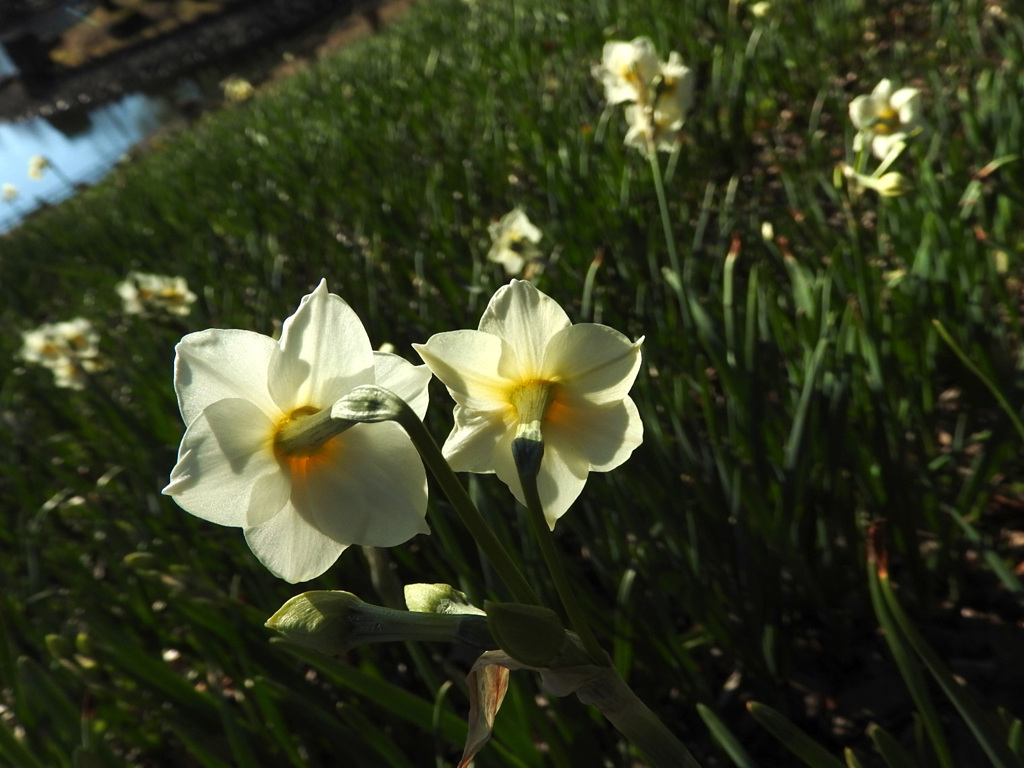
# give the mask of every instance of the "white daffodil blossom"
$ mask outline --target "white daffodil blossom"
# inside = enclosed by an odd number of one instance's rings
[[[660,72],[661,65],[657,56],[653,42],[648,37],[639,37],[630,42],[618,41],[609,41],[604,46],[601,64],[593,67],[592,74],[604,84],[606,99],[610,105],[627,102],[644,102],[647,97],[647,90]]]
[[[541,253],[535,246],[543,237],[541,230],[534,225],[523,210],[517,207],[496,222],[490,225],[488,231],[493,243],[487,255],[488,260],[502,265],[508,275],[520,275],[528,262],[537,259]]]
[[[651,100],[647,103],[641,101],[626,108],[625,113],[629,129],[625,138],[625,144],[645,150],[652,145],[660,151],[672,151],[687,114],[692,109],[694,94],[694,79],[692,71],[683,64],[678,53],[672,52],[667,63],[659,63],[660,73],[652,83]]]
[[[58,387],[84,390],[87,374],[102,370],[106,367],[106,361],[99,352],[99,333],[86,318],[76,318],[72,320],[41,325],[37,328],[23,333],[21,356],[25,361],[45,367],[51,371]]]
[[[511,446],[517,436],[543,440],[544,452],[537,483],[547,522],[551,528],[581,493],[590,471],[608,471],[622,464],[642,441],[643,427],[637,408],[628,394],[640,367],[642,339],[634,343],[611,327],[590,323],[572,324],[563,308],[528,282],[516,280],[496,291],[484,312],[477,329],[439,333],[414,348],[455,399],[454,427],[442,450],[453,471],[496,474],[521,502],[525,501]]]
[[[38,180],[42,179],[44,171],[50,167],[51,163],[46,157],[39,155],[35,155],[30,158],[28,162],[28,177],[34,180]]]
[[[866,144],[878,159],[886,158],[895,143],[904,141],[920,127],[920,90],[906,87],[894,91],[890,79],[882,79],[870,94],[858,96],[852,100],[849,106],[850,118],[858,132],[854,140],[854,151],[861,151]]]
[[[394,355],[373,351],[364,328],[353,310],[322,281],[283,324],[280,341],[246,330],[208,330],[187,335],[176,347],[175,388],[186,429],[166,493],[188,512],[219,525],[242,527],[251,551],[276,575],[293,583],[311,579],[325,572],[349,545],[394,546],[429,530],[425,522],[427,491],[425,470],[413,445],[397,423],[355,424],[345,430],[327,422],[333,405],[361,385],[380,385],[404,400],[421,418],[426,411],[429,371]]]
[[[131,272],[123,282],[117,284],[115,290],[121,298],[126,314],[145,314],[150,311],[157,311],[179,316],[187,316],[191,311],[191,306],[197,299],[196,294],[191,291],[185,279],[179,276],[168,276],[136,272]]]
[[[19,195],[19,191],[18,187],[10,183],[4,183],[0,188],[0,197],[2,197],[3,201],[9,203],[14,201]]]

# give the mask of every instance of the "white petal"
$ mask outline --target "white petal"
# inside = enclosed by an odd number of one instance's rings
[[[583,400],[593,403],[606,403],[616,401],[626,396],[636,377],[641,361],[639,346],[613,328],[597,324],[586,323],[570,326],[554,336],[549,343],[544,357],[543,378],[559,382],[567,395],[574,401]]]
[[[295,313],[284,321],[280,343],[270,365],[269,388],[274,399],[284,413],[305,405],[325,408],[358,386],[373,383],[373,351],[364,327],[353,310],[338,296],[328,293],[326,282],[322,280],[314,292],[304,297]]]
[[[877,102],[888,103],[890,100],[893,92],[891,80],[887,78],[880,81],[873,90],[871,95]]]
[[[552,418],[545,421],[543,432],[547,451],[555,451],[568,463],[574,466],[585,463],[591,471],[608,471],[622,464],[643,441],[643,425],[638,411],[632,399],[628,397],[616,403],[600,407],[563,408]]]
[[[429,401],[428,385],[432,374],[426,365],[415,366],[398,355],[375,351],[373,355],[376,384],[389,390],[405,401],[421,419],[424,417]]]
[[[507,393],[516,383],[499,375],[503,357],[512,355],[511,348],[495,335],[469,330],[436,333],[424,344],[413,344],[414,348],[434,375],[445,385],[457,403],[475,410],[492,410],[505,408],[508,404]],[[504,367],[512,367],[515,363],[506,363]]]
[[[875,135],[872,139],[871,145],[872,153],[879,159],[885,159],[894,145],[898,142],[905,141],[907,134],[900,132],[885,135],[881,134]]]
[[[514,357],[503,354],[498,372],[501,377],[521,381],[539,378],[545,348],[550,339],[562,329],[571,325],[570,319],[558,303],[540,291],[530,282],[513,279],[510,284],[499,289],[491,299],[481,318],[479,330],[499,337],[506,341],[514,352]]]
[[[427,505],[427,484],[425,471],[417,451],[402,428],[394,423],[357,425],[337,438],[336,459],[327,466],[317,467],[303,478],[293,475],[292,502],[306,519],[311,519],[322,533],[341,543],[388,547],[403,543],[419,533],[430,533],[424,518]]]
[[[346,546],[324,535],[289,503],[280,513],[264,524],[244,529],[245,537],[250,548],[260,561],[275,575],[291,583],[307,581],[322,574],[333,565]]]
[[[550,527],[554,527],[555,521],[565,513],[582,492],[589,472],[589,463],[570,453],[562,454],[545,439],[545,450],[537,480],[538,491],[545,517]],[[525,503],[511,448],[514,432],[509,430],[494,451],[494,464],[497,475],[509,488],[520,503]]]
[[[177,345],[174,366],[174,385],[183,419],[188,426],[210,404],[225,398],[241,398],[252,402],[271,418],[279,412],[269,393],[267,379],[271,357],[277,344],[269,337],[249,331],[212,329],[186,335]]]
[[[906,125],[910,125],[917,122],[920,102],[920,90],[913,88],[901,88],[892,95],[890,102],[892,108],[897,111],[901,124]]]
[[[874,100],[870,96],[861,95],[853,99],[849,105],[849,115],[854,126],[859,130],[865,127],[873,124],[876,116],[876,109]]]
[[[499,443],[513,428],[515,420],[514,410],[511,405],[503,411],[475,411],[456,405],[454,412],[455,426],[446,441],[442,450],[443,454],[454,472],[494,473],[493,455]]]
[[[170,482],[163,492],[173,497],[182,508],[196,516],[221,525],[242,526],[269,519],[286,504],[290,487],[289,479],[276,460],[272,447],[273,423],[253,404],[241,399],[223,399],[211,405],[187,428],[179,450],[179,459],[171,474]]]

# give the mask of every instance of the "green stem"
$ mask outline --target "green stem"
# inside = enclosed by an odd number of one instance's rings
[[[671,229],[664,186],[656,151],[653,142],[649,142],[647,154],[651,166],[654,184],[659,206],[659,210],[671,268],[681,279],[680,261]]]
[[[516,601],[539,606],[540,600],[472,501],[444,458],[439,448],[416,413],[402,401],[402,406],[395,419],[407,432],[425,464],[434,476],[461,520],[493,566],[502,580],[511,592]]]
[[[597,665],[609,665],[608,657],[599,644],[590,627],[585,614],[577,600],[553,541],[551,530],[546,521],[537,486],[537,477],[544,448],[543,442],[526,438],[518,438],[513,441],[512,449],[523,491],[531,525],[537,538],[545,562],[572,627],[580,638],[589,657]]]
[[[685,328],[690,328],[693,324],[688,301],[685,278],[681,270],[681,265],[672,230],[663,181],[657,156],[657,151],[653,141],[649,140],[646,153],[651,167],[654,185],[658,202],[663,232],[668,252],[670,268],[675,277],[670,283],[675,290]]]

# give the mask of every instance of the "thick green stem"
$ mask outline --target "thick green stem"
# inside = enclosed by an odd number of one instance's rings
[[[597,665],[609,665],[608,657],[597,641],[590,627],[585,614],[577,600],[553,541],[551,530],[546,521],[537,486],[537,476],[543,454],[543,442],[526,438],[518,438],[513,441],[512,449],[524,495],[529,518],[548,570],[573,629],[580,638],[589,657]]]
[[[439,448],[420,419],[408,405],[402,402],[402,407],[395,419],[407,432],[425,464],[432,473],[465,526],[512,594],[516,601],[527,604],[540,605],[540,600],[472,501],[444,458]]]

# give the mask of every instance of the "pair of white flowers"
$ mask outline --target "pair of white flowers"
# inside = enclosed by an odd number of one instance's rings
[[[422,463],[404,431],[395,423],[356,424],[319,444],[291,452],[281,438],[290,425],[321,413],[360,385],[376,384],[398,394],[422,419],[428,403],[427,386],[433,372],[446,386],[456,402],[453,429],[442,450],[453,470],[496,474],[522,502],[523,495],[510,447],[522,420],[538,421],[546,447],[537,486],[551,527],[581,493],[590,471],[608,471],[625,461],[642,440],[642,423],[628,392],[640,368],[640,346],[606,325],[572,324],[561,306],[527,282],[515,280],[492,296],[477,329],[439,333],[414,347],[426,365],[414,366],[398,356],[374,351],[355,312],[322,281],[285,322],[279,340],[244,330],[207,330],[184,337],[176,349],[175,388],[186,429],[166,492],[190,513],[222,525],[241,527],[252,551],[275,574],[293,583],[320,576],[350,544],[394,546],[429,530],[425,522],[428,489]]]
[[[667,62],[660,62],[652,41],[646,37],[639,37],[630,42],[610,41],[604,46],[601,64],[593,69],[593,75],[603,83],[609,105],[627,103],[625,115],[629,127],[625,139],[625,144],[647,151],[652,147],[664,151],[672,151],[687,114],[692,109],[694,94],[694,77],[692,71],[682,64],[680,54],[671,51]]]

